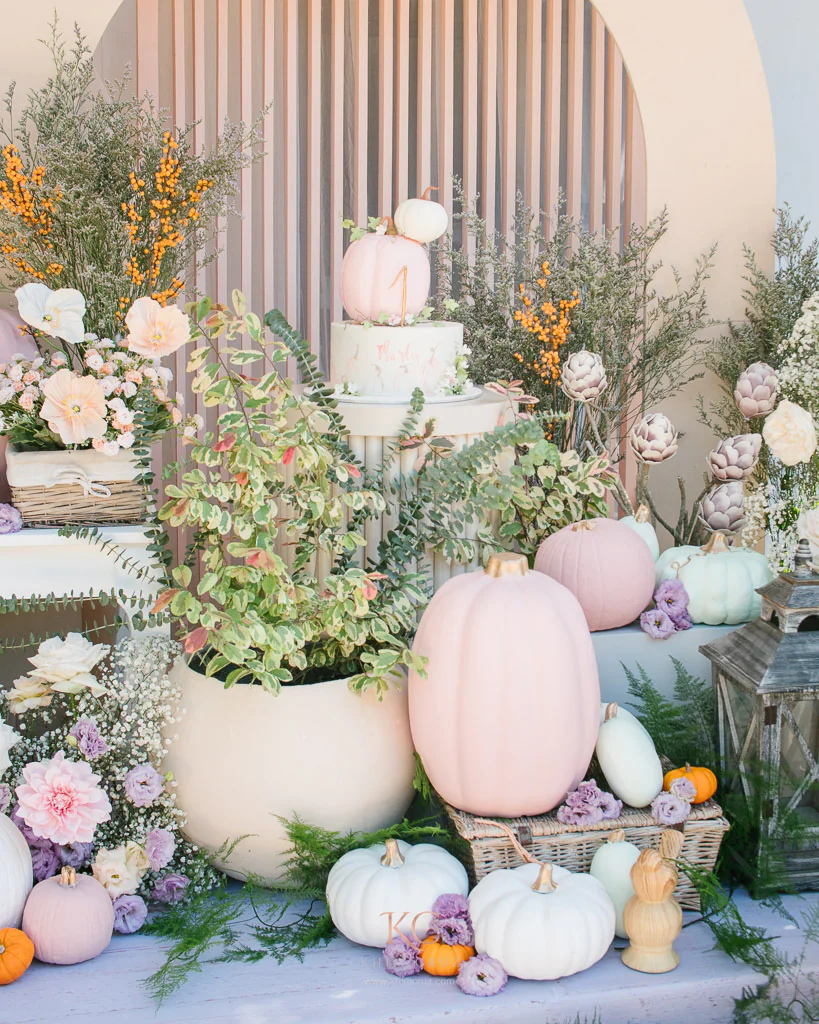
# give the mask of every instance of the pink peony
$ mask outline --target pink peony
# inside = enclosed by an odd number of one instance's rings
[[[16,788],[19,815],[35,835],[61,845],[91,842],[97,825],[109,820],[112,807],[105,792],[98,785],[101,777],[94,773],[87,763],[66,760],[61,750],[52,759],[31,763],[23,769],[24,783]]]
[[[177,306],[162,306],[154,299],[147,297],[141,297],[134,302],[125,318],[125,323],[128,330],[127,345],[129,350],[150,358],[160,358],[172,353],[187,343],[190,337],[190,323],[186,314]]]

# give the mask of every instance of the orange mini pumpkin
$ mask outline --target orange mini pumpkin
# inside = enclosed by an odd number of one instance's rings
[[[698,804],[705,802],[715,794],[718,784],[717,778],[713,771],[705,767],[693,767],[687,763],[683,768],[673,769],[664,775],[663,790],[668,791],[672,782],[679,778],[686,778],[693,784],[696,790],[696,796],[691,803]]]
[[[12,928],[2,928],[0,932],[0,986],[9,984],[20,978],[31,964],[34,954],[34,945],[30,938],[21,930]]]
[[[475,955],[475,950],[472,946],[460,945],[448,945],[433,937],[428,937],[421,942],[420,955],[425,971],[431,975],[448,977],[456,975],[460,964]]]

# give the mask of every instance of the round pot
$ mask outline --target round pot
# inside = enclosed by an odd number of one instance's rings
[[[233,877],[243,878],[250,874],[273,882],[281,877],[290,845],[278,815],[340,832],[376,830],[401,820],[410,805],[415,764],[409,726],[405,679],[400,690],[392,687],[380,702],[373,693],[351,693],[346,678],[303,686],[284,686],[276,697],[256,685],[236,685],[226,690],[222,682],[193,671],[180,658],[171,671],[170,678],[181,690],[182,718],[171,730],[175,736],[164,763],[175,775],[178,806],[188,817],[184,832],[191,841],[212,853],[242,837],[226,860],[214,856],[213,863]]]

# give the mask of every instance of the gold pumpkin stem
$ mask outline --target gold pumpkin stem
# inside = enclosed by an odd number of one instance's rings
[[[540,893],[549,893],[553,892],[558,888],[553,879],[553,868],[551,864],[545,863],[540,865],[540,870],[536,880],[531,887],[533,892]]]
[[[490,556],[484,574],[494,578],[499,578],[506,575],[518,575],[523,576],[527,574],[529,570],[527,558],[522,554],[511,552],[499,552]]]
[[[60,873],[59,884],[62,886],[74,887],[76,884],[76,872],[74,868],[69,866],[63,866]]]
[[[420,197],[423,200],[430,200],[430,195],[428,194],[432,191],[437,191],[439,187],[430,185],[431,186],[427,186]]]
[[[621,829],[615,829],[608,838],[608,842],[613,843],[624,842],[626,838],[625,830]]]
[[[720,532],[714,532],[708,541],[700,550],[702,554],[721,553],[727,552],[731,550],[730,546],[727,542],[725,535]]]
[[[385,841],[385,852],[380,861],[381,865],[391,868],[397,868],[401,866],[405,863],[405,859],[401,852],[396,839],[390,838]]]
[[[396,235],[397,233],[393,219],[391,216],[383,216],[379,222],[379,227],[386,223],[387,225],[387,229],[386,234],[391,235]]]
[[[650,518],[650,509],[644,504],[640,504],[634,515],[635,522],[642,524],[649,522]]]
[[[616,702],[610,702],[606,707],[604,718],[604,723],[609,721],[616,717],[618,709],[618,706]]]
[[[583,531],[590,531],[596,528],[593,520],[582,520],[571,525],[572,532]]]

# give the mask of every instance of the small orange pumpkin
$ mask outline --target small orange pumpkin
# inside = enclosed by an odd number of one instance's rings
[[[430,975],[447,977],[456,975],[460,964],[475,955],[475,950],[472,946],[460,945],[448,945],[431,936],[423,940],[420,947],[420,954],[424,969]]]
[[[669,791],[671,782],[678,778],[686,778],[693,784],[696,790],[696,796],[691,803],[698,804],[705,802],[715,794],[718,784],[717,778],[713,771],[705,767],[693,767],[688,763],[682,768],[674,769],[665,774],[663,785],[665,791]]]
[[[0,932],[0,986],[9,984],[20,978],[31,964],[34,954],[34,945],[30,938],[21,930],[12,928],[2,928]]]

